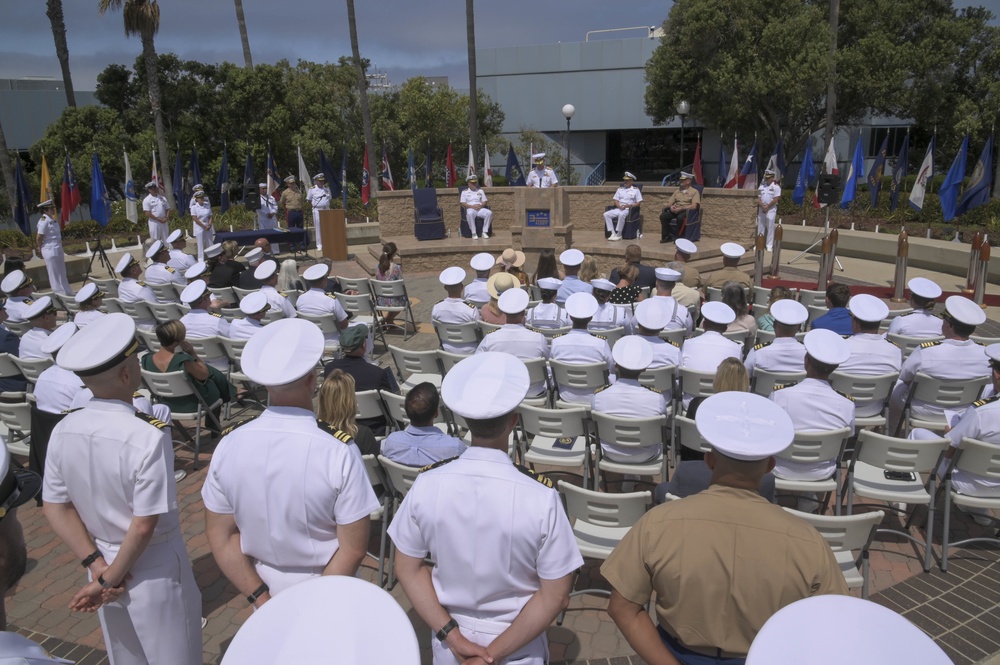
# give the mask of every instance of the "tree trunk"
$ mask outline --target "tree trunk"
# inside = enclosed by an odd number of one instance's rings
[[[57,56],[60,63],[68,107],[75,107],[76,103],[69,63],[69,54],[66,36],[66,31],[61,0],[47,0],[47,15],[50,21]]]
[[[825,153],[833,137],[836,121],[836,103],[837,99],[836,86],[836,62],[839,22],[839,12],[840,0],[830,0],[830,17],[829,21],[830,39],[828,81],[826,107],[826,124],[824,134],[824,144],[823,149]]]
[[[252,68],[253,66],[251,53],[244,15],[242,0],[234,0],[239,30],[243,48],[245,62],[246,68]]]
[[[177,210],[173,195],[172,176],[169,166],[166,137],[161,107],[161,94],[158,77],[158,63],[152,31],[145,30],[140,34],[143,48],[143,58],[145,63],[149,97],[154,117],[154,122],[157,140],[157,150],[159,154],[158,164],[161,170],[164,193],[171,208]]]
[[[374,146],[373,142],[371,118],[367,92],[367,82],[361,59],[357,31],[354,0],[346,0],[347,4],[350,38],[352,50],[352,58],[356,67],[358,75],[359,96],[361,107],[365,145],[368,152],[370,172],[373,164],[381,164],[380,158],[372,153]],[[378,191],[379,185],[379,177],[374,177],[369,173],[371,189],[373,193]]]
[[[9,152],[2,126],[2,122],[0,122],[0,171],[3,177],[7,196],[11,206],[11,213],[13,219],[13,210],[15,205],[16,193],[16,188],[14,171],[12,163],[10,159]]]
[[[468,49],[469,84],[469,133],[471,146],[474,157],[478,156],[478,102],[476,72],[475,20],[474,15],[474,0],[466,0],[467,35]]]

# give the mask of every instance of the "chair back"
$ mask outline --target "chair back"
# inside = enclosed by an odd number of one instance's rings
[[[801,304],[807,308],[814,305],[825,307],[826,297],[825,291],[819,291],[800,289],[798,299]]]
[[[285,318],[283,310],[279,308],[270,308],[265,314],[261,321],[262,325],[266,325],[275,321]]]
[[[245,289],[237,287],[231,287],[232,291],[238,298],[240,300],[257,291],[259,289]]]
[[[236,303],[239,299],[232,287],[224,287],[220,288],[214,287],[208,287],[208,291],[219,300],[230,303]]]
[[[173,283],[161,283],[157,284],[147,284],[156,296],[158,300],[165,303],[178,302],[178,294]]]
[[[691,450],[698,451],[703,453],[711,451],[711,445],[702,437],[698,431],[695,420],[679,415],[675,415],[673,420],[677,430],[681,445]]]
[[[762,304],[765,308],[768,306],[768,302],[770,295],[770,288],[759,286],[754,286],[752,292],[753,298],[752,302],[756,304]]]
[[[755,340],[757,344],[761,344],[773,342],[776,337],[776,333],[773,330],[769,331],[758,329]]]
[[[401,498],[405,496],[415,481],[420,471],[420,467],[412,467],[400,464],[382,455],[378,455],[378,460],[386,474],[388,483],[390,489],[397,498]]]
[[[978,335],[973,335],[969,337],[973,341],[984,346],[988,346],[994,344],[1000,343],[1000,337],[990,337]]]
[[[137,329],[136,334],[145,344],[150,351],[154,353],[158,351],[163,347],[154,331],[141,329]]]
[[[443,375],[447,373],[453,367],[462,360],[469,357],[469,355],[453,353],[442,350],[438,350],[437,352]]]
[[[184,370],[162,373],[141,368],[141,377],[152,395],[160,399],[182,397],[198,394],[193,390]]]
[[[554,337],[566,334],[571,330],[571,327],[549,327],[528,325],[526,328],[533,331],[541,333],[545,337],[547,341],[551,342]]]
[[[118,298],[119,288],[119,280],[115,279],[102,279],[93,277],[89,277],[89,281],[93,282],[106,297],[105,300],[106,303],[107,298]]]
[[[415,374],[432,374],[441,375],[442,371],[438,358],[438,350],[416,351],[389,345],[389,350],[397,369],[397,374],[400,379]]]
[[[967,437],[963,437],[957,454],[957,458],[954,462],[954,468],[990,479],[993,483],[1000,482],[1000,446]]]
[[[381,281],[372,279],[370,283],[372,294],[377,298],[402,298],[409,302],[404,280]],[[379,306],[380,309],[385,309],[385,306]]]
[[[355,295],[350,295],[343,293],[337,293],[336,297],[346,312],[356,315],[369,316],[374,316],[374,307],[372,302],[372,298],[369,292],[366,291]]]
[[[658,368],[650,368],[643,371],[639,376],[638,381],[642,385],[654,388],[660,391],[667,396],[669,402],[674,390],[674,384],[677,373],[677,367],[673,365],[666,365]]]
[[[944,336],[922,337],[918,337],[903,335],[895,333],[886,333],[887,340],[897,345],[902,351],[902,355],[904,359],[908,357],[913,350],[925,343],[944,340]]]
[[[807,307],[808,313],[807,326],[810,327],[815,320],[829,312],[829,308],[819,305],[811,305]]]
[[[484,336],[502,327],[502,324],[494,324],[483,321],[479,321],[478,324],[483,336]]]
[[[329,335],[339,333],[340,329],[336,317],[333,313],[329,313],[320,315],[314,315],[297,313],[297,317],[315,324],[324,335]]]
[[[525,432],[533,436],[541,436],[547,438],[558,439],[564,437],[580,437],[587,436],[588,432],[587,422],[588,418],[587,410],[582,408],[548,409],[529,405],[522,403],[518,408],[521,420],[521,424]]]
[[[769,312],[769,306],[765,303],[754,303],[752,305],[751,312],[754,318],[758,319]]]
[[[721,301],[722,297],[722,289],[717,287],[706,287],[707,294],[706,299],[708,301]]]
[[[898,378],[898,372],[881,375],[865,376],[834,372],[829,378],[832,387],[837,391],[850,397],[857,403],[864,403],[887,400]]]
[[[364,454],[362,457],[369,480],[373,487],[381,486],[386,487],[387,483],[384,471],[379,463],[376,455],[372,454]]]
[[[815,464],[832,460],[839,461],[847,441],[852,435],[852,428],[846,427],[832,430],[810,432],[802,431],[796,431],[792,442],[789,447],[776,456],[780,458],[789,461],[810,464]]]
[[[366,391],[359,391],[355,393],[357,405],[357,418],[362,419],[370,419],[381,418],[388,419],[387,410],[384,404],[381,394],[378,390],[368,390]]]
[[[751,390],[751,392],[767,397],[772,393],[777,385],[785,386],[797,384],[806,378],[806,372],[772,372],[764,370],[758,368],[754,368]]]
[[[123,312],[132,318],[137,322],[142,321],[155,320],[155,316],[150,308],[149,303],[143,301],[131,302],[127,302],[120,300],[118,302]]]
[[[446,343],[455,345],[477,343],[481,342],[483,336],[477,321],[470,322],[459,324],[451,324],[433,320],[432,322],[436,333],[442,346]]]
[[[179,303],[147,303],[155,318],[159,322],[165,322],[171,320],[179,320],[186,312],[184,308]]]
[[[680,381],[680,388],[683,393],[698,396],[706,397],[714,394],[714,386],[715,372],[706,372],[694,370],[687,368],[679,367]]]
[[[945,438],[918,440],[903,439],[876,433],[870,430],[862,430],[859,434],[852,462],[863,462],[872,466],[890,471],[925,473],[934,469],[940,456],[950,445],[950,439]]]
[[[245,316],[242,311],[242,310],[237,307],[227,308],[220,308],[220,313],[226,320],[231,322],[236,319],[245,318]]]
[[[592,410],[591,416],[595,426],[598,437],[602,440],[624,448],[635,447],[646,447],[657,444],[662,445],[669,440],[667,433],[667,419],[666,415],[639,418],[616,416]]]
[[[678,328],[676,329],[669,329],[661,330],[658,334],[659,337],[664,340],[675,344],[679,346],[683,345],[684,340],[687,338],[687,331],[683,328]]]
[[[10,358],[18,368],[27,381],[32,384],[36,382],[41,373],[46,369],[54,364],[53,358],[40,358],[24,359],[13,356]]]
[[[21,374],[21,370],[14,361],[14,356],[8,353],[0,353],[0,378],[8,378],[22,375]]]
[[[229,358],[231,365],[235,368],[239,369],[243,350],[248,340],[244,339],[235,339],[220,337],[219,341],[222,346],[226,356]]]
[[[785,508],[788,512],[807,522],[817,530],[834,552],[847,552],[866,549],[871,543],[878,526],[882,521],[885,515],[884,511],[878,511],[848,515],[819,515],[812,513],[805,513]]]
[[[224,357],[226,356],[225,350],[218,336],[214,336],[203,338],[187,337],[186,340],[190,344],[197,354],[201,360]]]
[[[418,188],[413,190],[413,198],[415,213],[418,221],[425,220],[433,221],[441,219],[441,216],[435,188]]]
[[[622,528],[626,530],[635,524],[647,511],[651,503],[651,495],[650,491],[623,493],[610,493],[587,490],[565,481],[557,481],[558,490],[566,499],[567,511],[571,521],[581,520],[591,525],[608,528]]]
[[[624,336],[625,331],[623,326],[601,329],[588,330],[589,333],[594,336],[604,337],[609,347],[613,348],[619,339]]]
[[[557,386],[592,392],[608,384],[609,378],[609,371],[606,363],[573,364],[550,359],[549,364],[552,370],[552,376]]]
[[[937,379],[917,371],[911,391],[912,398],[933,404],[944,409],[955,409],[966,407],[978,399],[983,388],[991,382],[991,378],[986,376],[970,379]]]
[[[542,395],[547,395],[551,390],[549,379],[548,365],[544,358],[536,358],[522,361],[528,371],[530,384],[543,384],[545,387]]]
[[[124,312],[118,299],[114,298],[107,297],[103,299],[103,309],[108,313],[122,313]]]
[[[26,332],[32,328],[33,324],[29,321],[12,321],[8,320],[4,324],[10,331],[19,337],[23,336]]]
[[[15,403],[7,402],[0,402],[0,422],[11,432],[19,432],[23,437],[31,433],[31,405],[27,402],[19,402]]]
[[[368,277],[355,278],[339,276],[335,278],[340,282],[341,286],[344,291],[356,291],[360,294],[370,294],[371,291]]]

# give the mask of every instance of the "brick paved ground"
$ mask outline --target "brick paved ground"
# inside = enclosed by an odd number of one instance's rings
[[[874,545],[871,560],[872,599],[900,612],[935,638],[957,663],[975,663],[1000,649],[1000,554],[989,546],[952,552],[948,573],[923,574],[916,546],[901,538],[881,534]],[[49,648],[54,654],[89,664],[106,662],[97,615],[70,613],[65,607],[83,580],[77,560],[51,531],[38,508],[31,504],[18,509],[29,551],[28,573],[6,599],[10,626]],[[250,614],[246,602],[221,574],[211,556],[205,535],[200,490],[212,452],[203,453],[203,469],[193,470],[191,452],[178,447],[178,467],[189,471],[178,487],[182,528],[203,598],[205,663],[218,663],[231,638]],[[551,626],[548,631],[553,663],[612,665],[641,664],[606,613],[606,598],[588,595],[574,598],[563,626]],[[400,334],[388,337],[391,344],[417,349],[437,348],[437,340],[429,323],[431,306],[444,295],[435,275],[407,274],[406,279],[418,324],[418,333],[405,341]],[[575,588],[609,588],[598,572],[600,562],[587,560]],[[391,593],[411,615],[428,663],[428,633],[398,586]],[[953,516],[954,538],[991,533],[958,512]],[[361,277],[365,271],[353,261],[335,265],[334,274]],[[361,576],[374,582],[374,560],[367,558]],[[379,526],[373,525],[370,551],[378,551]],[[886,526],[899,527],[898,520],[890,518]],[[388,354],[382,353],[380,361],[391,364]]]

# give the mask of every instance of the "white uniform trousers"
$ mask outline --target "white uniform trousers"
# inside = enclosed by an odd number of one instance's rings
[[[472,209],[466,209],[466,215],[467,221],[470,231],[474,236],[477,233],[476,228],[476,221],[477,217],[483,219],[483,235],[488,234],[491,227],[492,213],[490,209],[484,207],[478,210]]]
[[[274,596],[286,589],[296,584],[321,575],[325,566],[309,566],[291,567],[273,566],[260,561],[255,561],[255,568],[259,576],[268,586],[270,595]]]
[[[193,229],[193,234],[196,240],[197,246],[197,261],[205,261],[204,249],[214,243],[215,232],[214,225],[204,230],[200,225],[195,225]]]
[[[766,211],[758,209],[757,222],[757,234],[766,234],[766,247],[768,251],[772,250],[774,242],[774,233],[777,208],[773,207]]]
[[[169,247],[167,239],[170,233],[169,224],[160,222],[147,218],[150,239],[155,240],[160,240]]]
[[[201,620],[202,606],[201,594],[194,577],[189,557],[180,531],[162,536],[155,536],[129,572],[133,577],[126,582],[126,591],[114,602],[99,608],[99,616],[111,665],[201,665],[203,652]],[[97,540],[97,545],[107,561],[112,562],[120,546]]]
[[[629,215],[630,209],[624,209],[614,208],[603,213],[607,231],[620,236],[622,232]]]
[[[473,618],[451,613],[452,618],[458,623],[463,636],[473,643],[487,647],[502,633],[509,627],[509,623]],[[546,633],[543,631],[540,635],[504,659],[503,662],[520,665],[545,665],[550,658]],[[433,634],[431,640],[433,665],[460,665],[460,662],[446,644],[442,644]]]
[[[60,244],[44,244],[41,248],[41,252],[46,268],[51,289],[55,292],[65,295],[73,295],[74,293],[69,283],[66,270],[64,249]]]
[[[314,207],[312,210],[312,215],[315,240],[317,249],[322,248],[322,239],[320,225],[319,221],[320,217],[320,209]]]

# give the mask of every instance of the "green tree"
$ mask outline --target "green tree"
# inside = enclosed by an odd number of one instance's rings
[[[66,30],[61,0],[47,0],[47,7],[46,12],[49,19],[54,39],[56,52],[60,64],[68,106],[76,106],[75,97],[69,63],[69,54],[66,36]]]

